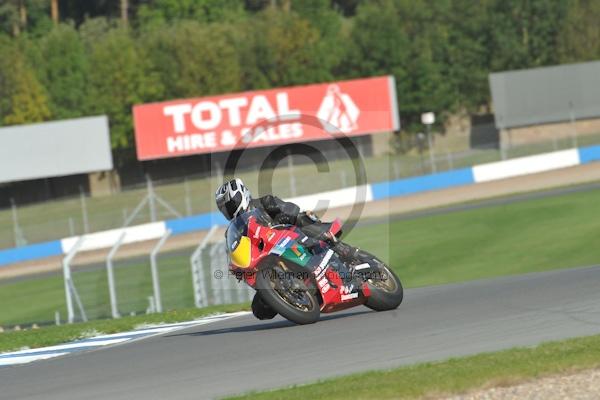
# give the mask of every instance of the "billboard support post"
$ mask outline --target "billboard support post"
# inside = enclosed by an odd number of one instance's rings
[[[79,186],[82,213],[83,229],[85,234],[89,233],[89,224],[87,208],[86,200],[84,191],[82,186]]]
[[[148,193],[147,196],[149,207],[150,214],[150,218],[151,222],[156,222],[157,218],[156,211],[156,207],[154,190],[153,186],[152,181],[149,175],[147,173],[146,177],[147,185],[147,189]]]

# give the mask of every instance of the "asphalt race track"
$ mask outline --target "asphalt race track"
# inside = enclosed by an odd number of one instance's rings
[[[0,398],[57,400],[84,399],[186,399],[213,398],[252,390],[272,388],[370,369],[377,369],[538,343],[545,341],[600,333],[600,267],[588,267],[464,283],[407,290],[404,302],[397,311],[380,313],[361,307],[342,313],[325,315],[319,323],[307,326],[295,326],[278,317],[271,321],[258,321],[249,315],[207,325],[193,327],[140,341],[15,367],[0,368]]]

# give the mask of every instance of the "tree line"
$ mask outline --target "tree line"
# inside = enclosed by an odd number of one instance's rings
[[[92,1],[61,0],[4,0],[0,6],[0,126],[102,114],[110,117],[113,149],[126,149],[134,145],[131,106],[138,103],[388,74],[395,75],[403,127],[408,131],[418,130],[420,113],[433,110],[442,117],[461,111],[479,113],[491,110],[488,77],[490,72],[600,59],[600,2],[595,0],[277,0],[99,0]]]

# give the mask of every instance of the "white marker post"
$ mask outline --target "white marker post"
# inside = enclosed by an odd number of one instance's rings
[[[429,151],[430,161],[432,172],[437,172],[435,161],[435,156],[433,147],[433,143],[431,135],[431,125],[435,123],[435,114],[432,112],[428,112],[421,115],[421,120],[424,125],[426,125],[427,131],[427,136]]]

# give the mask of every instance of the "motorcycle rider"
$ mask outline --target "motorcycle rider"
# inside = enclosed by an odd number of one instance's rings
[[[299,206],[291,202],[286,202],[275,196],[267,195],[253,200],[250,192],[241,179],[236,178],[222,184],[215,193],[216,203],[219,209],[227,220],[231,220],[247,210],[253,208],[259,208],[268,214],[275,224],[289,224],[298,226],[316,245],[318,240],[326,240],[332,245],[331,249],[337,253],[345,264],[351,264],[359,255],[359,250],[344,243],[330,235],[322,236],[323,229],[318,229],[321,222],[312,212],[301,213]],[[263,300],[258,290],[253,297],[251,309],[255,317],[261,320],[272,319],[278,314]],[[360,287],[360,283],[354,280],[351,274],[344,279],[347,289],[352,291]],[[306,242],[307,247],[312,246]]]
[[[336,252],[344,262],[351,263],[359,254],[359,249],[346,244],[329,235],[323,236],[322,231],[318,225],[322,223],[313,212],[309,211],[301,213],[299,206],[291,202],[284,201],[277,197],[272,195],[268,195],[255,199],[253,199],[249,190],[240,178],[236,178],[224,183],[223,183],[215,193],[216,203],[218,208],[227,220],[231,220],[240,214],[251,208],[258,208],[266,212],[276,224],[289,224],[298,226],[306,235],[314,239],[329,241],[332,245],[332,250]]]

